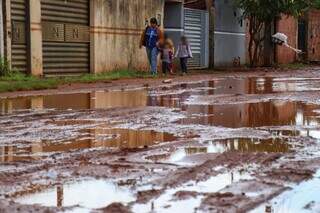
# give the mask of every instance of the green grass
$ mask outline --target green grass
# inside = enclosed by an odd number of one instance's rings
[[[18,72],[13,72],[4,76],[0,76],[0,92],[25,91],[33,90],[54,89],[60,85],[74,83],[88,83],[103,82],[112,80],[134,78],[145,78],[150,77],[149,73],[129,70],[119,70],[117,71],[107,72],[96,74],[86,74],[78,76],[68,77],[54,77],[40,78],[23,74]]]
[[[283,64],[277,65],[280,67],[278,68],[287,69],[293,70],[302,69],[308,67],[308,64],[304,63],[291,63],[289,64]]]

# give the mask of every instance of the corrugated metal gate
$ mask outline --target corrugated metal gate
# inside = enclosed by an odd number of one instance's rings
[[[27,45],[27,27],[26,29],[27,17],[28,15],[26,11],[27,11],[27,5],[26,0],[11,0],[11,10],[12,32],[12,45],[11,62],[13,69],[16,69],[21,72],[27,72],[28,68]]]
[[[193,58],[189,60],[189,66],[192,68],[204,68],[208,67],[208,55],[209,57],[208,42],[209,29],[208,22],[209,24],[208,16],[208,12],[201,10],[191,9],[185,8],[184,13],[184,32],[190,43],[193,54]]]
[[[42,20],[43,42],[43,67],[44,74],[65,74],[88,73],[90,68],[90,42],[89,21],[90,17],[89,12],[89,0],[41,0]]]

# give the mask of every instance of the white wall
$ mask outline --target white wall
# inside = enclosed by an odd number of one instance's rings
[[[222,67],[233,66],[234,60],[238,60],[240,58],[241,65],[245,64],[246,58],[246,39],[245,22],[244,20],[240,21],[240,17],[242,16],[242,11],[235,7],[232,0],[215,0],[215,9],[216,13],[215,22],[215,66],[218,67]]]

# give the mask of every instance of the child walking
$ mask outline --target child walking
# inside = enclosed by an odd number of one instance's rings
[[[169,40],[167,40],[164,44],[162,51],[161,50],[162,56],[161,54],[162,62],[162,71],[165,76],[169,71],[171,75],[173,73],[172,68],[173,70],[173,65],[174,51],[174,47],[173,43]]]
[[[185,36],[183,36],[182,35],[180,44],[178,46],[177,53],[176,51],[175,57],[180,59],[180,63],[182,72],[183,75],[187,73],[188,69],[187,65],[188,59],[193,57],[190,44]]]

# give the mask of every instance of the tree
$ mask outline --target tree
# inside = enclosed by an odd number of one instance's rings
[[[262,54],[267,57],[270,56],[272,48],[265,46],[267,45],[271,45],[271,35],[272,23],[281,17],[281,15],[290,15],[296,17],[298,17],[306,11],[311,7],[318,7],[320,4],[320,0],[234,0],[237,7],[243,10],[243,18],[249,21],[249,36],[250,36],[248,48],[249,58],[251,66],[255,66],[258,64]],[[264,65],[269,65],[268,59],[264,61]],[[264,45],[264,51],[262,50]]]

